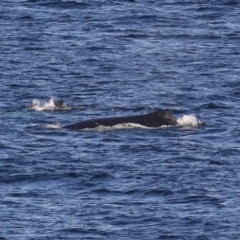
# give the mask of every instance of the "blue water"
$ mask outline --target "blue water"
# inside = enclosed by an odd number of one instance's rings
[[[203,0],[199,1],[167,0],[159,1],[145,0],[1,0],[0,5],[0,129],[0,239],[186,239],[240,239],[240,126],[240,2],[233,0]],[[194,116],[208,125],[204,127],[186,126],[149,129],[134,126],[115,128],[100,128],[92,130],[72,131],[61,128],[65,124],[97,117],[134,115],[150,112],[157,108],[167,108],[172,110],[175,117]],[[64,100],[67,107],[63,109],[51,108],[51,97]],[[28,107],[38,100],[38,108]]]

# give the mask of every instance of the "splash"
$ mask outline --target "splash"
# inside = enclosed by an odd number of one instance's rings
[[[65,103],[60,104],[62,105],[56,104],[60,101],[56,101],[55,102],[54,97],[51,97],[49,101],[47,102],[43,102],[42,104],[39,100],[35,99],[32,101],[32,105],[28,108],[30,108],[36,111],[42,111],[46,110],[51,111],[62,109],[60,110],[68,110],[71,108],[67,107]]]
[[[187,127],[195,127],[200,126],[198,125],[202,123],[193,115],[184,115],[181,117],[177,118],[177,121],[180,126]]]

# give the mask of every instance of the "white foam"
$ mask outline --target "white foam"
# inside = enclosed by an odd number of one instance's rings
[[[200,121],[193,115],[184,115],[181,117],[177,118],[177,121],[180,126],[187,127],[197,127],[200,123]]]
[[[101,125],[95,128],[87,128],[82,130],[88,130],[105,131],[113,130],[130,129],[157,129],[153,127],[147,127],[139,124],[133,123],[123,123],[121,124],[117,124],[113,126],[103,126]],[[161,128],[165,128],[169,126],[160,126],[162,127],[158,127]]]
[[[113,126],[107,126],[99,125],[98,127],[92,128],[86,128],[82,130],[88,130],[105,131],[113,130],[124,129],[128,129],[137,128],[148,129],[148,127],[143,126],[139,124],[131,123],[125,123],[121,124],[117,124]]]
[[[45,128],[56,129],[61,128],[61,127],[60,123],[55,123],[57,124],[44,124],[43,127]]]
[[[61,109],[55,105],[54,102],[54,97],[51,97],[49,101],[47,102],[43,102],[42,104],[39,100],[35,99],[32,102],[32,106],[31,104],[30,108],[36,111],[42,111],[46,110],[51,111]],[[67,104],[63,104],[63,107],[60,108],[66,110],[71,109],[65,105]]]

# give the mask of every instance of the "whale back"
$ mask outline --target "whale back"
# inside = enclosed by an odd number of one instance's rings
[[[143,126],[156,128],[164,125],[168,126],[169,125],[176,125],[177,123],[176,119],[172,116],[172,112],[168,110],[161,110],[161,109],[154,112],[142,115],[129,116],[123,117],[118,117],[100,118],[82,121],[77,123],[75,123],[65,126],[65,128],[76,130],[88,128],[94,128],[100,126],[111,126],[109,127],[119,124],[130,123],[134,123],[139,124]]]
[[[162,126],[177,125],[177,120],[173,117],[172,112],[173,111],[167,110],[161,110],[161,109],[154,112],[147,114],[145,118],[145,124],[142,124],[149,127],[158,127]]]

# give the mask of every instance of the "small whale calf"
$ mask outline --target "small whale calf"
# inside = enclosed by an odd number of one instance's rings
[[[118,124],[131,123],[139,124],[146,127],[150,127],[155,128],[163,126],[177,125],[178,123],[176,119],[172,116],[172,112],[169,110],[164,110],[160,109],[156,111],[151,113],[141,115],[129,116],[119,117],[99,118],[82,121],[64,126],[64,128],[75,130],[88,129],[95,128],[99,126],[107,126],[111,127]]]

